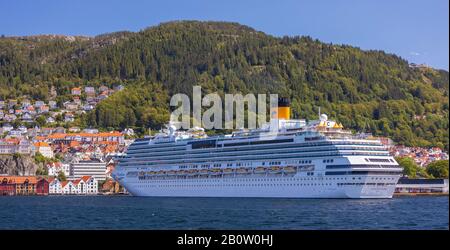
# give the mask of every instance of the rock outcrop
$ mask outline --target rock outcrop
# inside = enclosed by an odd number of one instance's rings
[[[34,160],[31,156],[25,155],[0,155],[0,174],[15,175],[22,175],[20,176],[29,175],[35,175],[38,166],[39,165],[35,164]]]

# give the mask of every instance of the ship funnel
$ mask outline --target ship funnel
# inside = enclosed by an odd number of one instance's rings
[[[283,120],[289,120],[290,118],[290,102],[289,98],[278,98],[278,107],[276,111],[274,113],[272,118]]]

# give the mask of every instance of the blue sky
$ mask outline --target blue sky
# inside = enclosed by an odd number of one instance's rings
[[[203,0],[168,0],[154,1],[132,0],[74,0],[70,1],[56,0],[0,0],[0,33],[7,36],[44,34],[93,35],[121,30],[138,31],[146,27],[173,20],[209,20],[238,22],[275,36],[292,35],[308,35],[323,41],[338,44],[347,44],[366,49],[378,49],[397,54],[411,62],[424,63],[436,68],[449,70],[449,0],[331,0],[296,0],[275,0],[271,1],[259,0],[227,0],[223,1]]]

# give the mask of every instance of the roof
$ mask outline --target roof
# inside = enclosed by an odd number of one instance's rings
[[[37,142],[33,144],[35,145],[33,146],[40,147],[50,147],[50,145],[46,142]]]
[[[74,140],[70,141],[70,147],[73,147],[80,146],[80,143],[77,141],[72,141]]]
[[[64,139],[66,136],[66,134],[62,133],[53,133],[55,134],[51,134],[47,137],[50,139]]]
[[[6,138],[1,141],[3,141],[9,143],[15,144],[19,144],[20,140],[17,138]]]
[[[122,133],[118,131],[110,131],[110,132],[90,133],[83,132],[79,133],[55,133],[48,135],[48,138],[51,139],[63,139],[67,137],[118,137],[123,136],[123,133]]]
[[[69,184],[70,181],[62,181],[61,184],[62,189],[64,187],[68,184]]]
[[[82,176],[81,179],[82,180],[85,182],[89,181],[91,178],[91,176]]]
[[[25,183],[27,180],[29,184],[36,184],[37,182],[37,177],[35,176],[0,176],[0,182],[4,182],[5,178],[8,183],[21,184]]]

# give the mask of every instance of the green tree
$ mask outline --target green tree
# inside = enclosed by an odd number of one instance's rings
[[[427,166],[426,171],[429,175],[435,178],[449,178],[449,160],[438,160],[431,163]]]
[[[417,165],[412,158],[408,157],[400,157],[396,158],[396,160],[403,169],[403,174],[409,177],[410,178],[424,177],[428,177],[428,174],[424,171],[426,170],[422,168]]]
[[[45,167],[41,166],[40,165],[37,169],[35,174],[39,176],[47,176],[48,174],[48,169]]]
[[[64,171],[60,171],[59,173],[58,171],[57,179],[60,181],[66,181],[67,179],[65,174]]]
[[[34,157],[35,163],[40,164],[45,164],[47,161],[46,157],[41,154],[40,152],[36,152]]]
[[[46,124],[46,120],[45,116],[41,115],[37,117],[36,120],[36,124],[41,127],[42,127]]]

